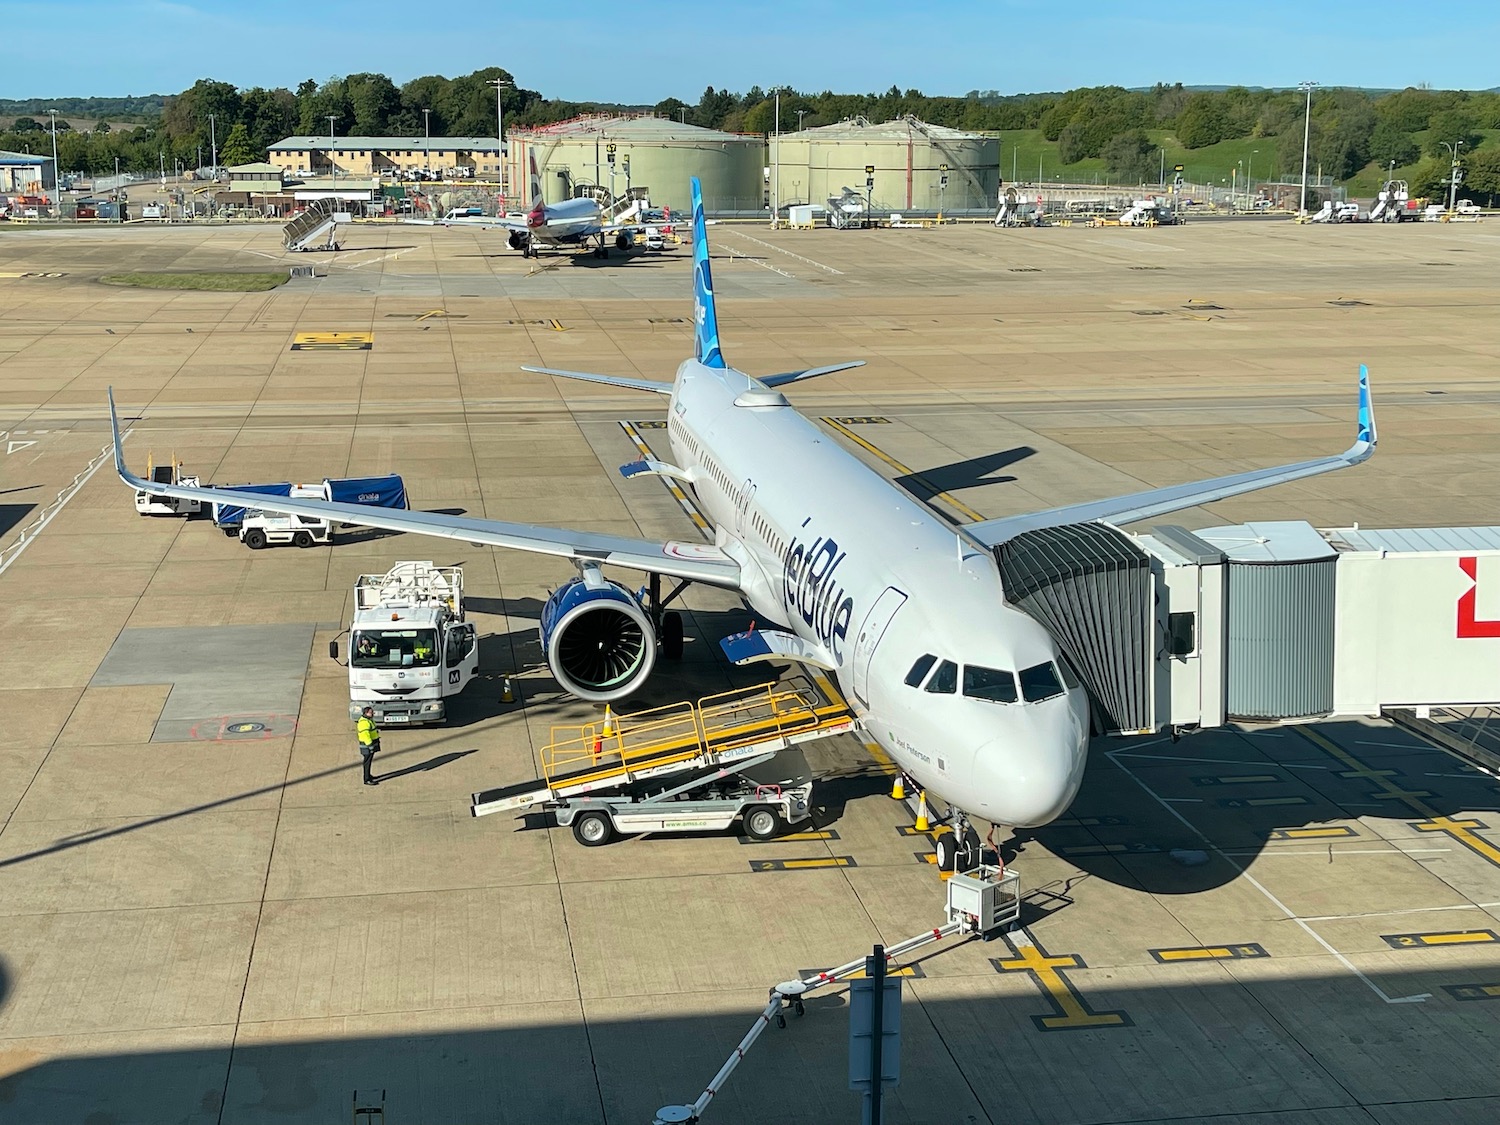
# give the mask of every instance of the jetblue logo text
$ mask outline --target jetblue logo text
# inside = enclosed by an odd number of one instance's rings
[[[831,538],[818,538],[809,546],[794,540],[786,551],[784,573],[784,602],[788,611],[801,619],[841,663],[842,647],[852,621],[853,600],[837,582],[835,574],[846,555]]]

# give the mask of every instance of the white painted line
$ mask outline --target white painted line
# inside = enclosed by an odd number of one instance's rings
[[[1420,1003],[1431,997],[1430,993],[1418,994],[1402,997],[1392,997],[1301,918],[1292,911],[1242,865],[1220,848],[1199,829],[1179,813],[1124,764],[1115,761],[1116,752],[1106,751],[1106,755],[1146,793],[1214,852],[1236,869],[1242,877],[1280,911],[1286,919],[1292,921],[1329,954],[1360,980],[1387,1004]]]
[[[4,551],[0,551],[0,556],[9,555],[0,560],[0,576],[22,554],[53,519],[101,467],[113,458],[113,443],[105,446],[102,452],[96,456],[84,472],[74,477],[72,482],[59,491],[56,498],[42,516],[22,531],[17,541]],[[126,430],[122,435],[122,441],[130,436],[133,430]]]
[[[751,236],[738,229],[734,229],[732,233],[768,249],[775,250],[795,259],[823,270],[833,275],[842,276],[844,272],[830,266]]]
[[[1484,904],[1463,904],[1413,908],[1373,912],[1364,912],[1353,914],[1318,916],[1307,916],[1304,921],[1315,922],[1421,914],[1445,911],[1456,911],[1486,909],[1500,905],[1495,903]]]
[[[1446,854],[1456,850],[1449,848],[1422,848],[1404,849],[1394,845],[1390,847],[1375,849],[1345,849],[1334,847],[1326,847],[1313,850],[1298,850],[1266,847],[1261,849],[1227,849],[1222,853],[1227,856],[1240,856],[1254,858],[1308,857],[1327,860],[1331,849],[1336,856],[1363,855],[1389,856],[1393,854],[1409,855]],[[1329,843],[1337,844],[1336,840]]]

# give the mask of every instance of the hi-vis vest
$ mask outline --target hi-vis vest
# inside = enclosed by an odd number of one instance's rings
[[[357,737],[361,745],[371,745],[379,739],[379,731],[375,722],[372,718],[361,716],[357,724]]]

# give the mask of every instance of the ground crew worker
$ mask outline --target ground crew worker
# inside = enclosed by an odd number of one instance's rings
[[[420,664],[430,660],[433,655],[433,646],[431,640],[424,635],[419,635],[414,644],[414,662]]]
[[[356,728],[360,755],[362,759],[363,775],[363,784],[373,786],[379,783],[372,777],[372,764],[374,755],[380,750],[380,731],[375,721],[373,707],[367,705],[363,709]]]

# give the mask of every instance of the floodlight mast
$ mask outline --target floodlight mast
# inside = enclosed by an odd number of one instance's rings
[[[1312,91],[1320,84],[1311,80],[1300,83],[1299,88],[1306,92],[1306,107],[1304,133],[1304,148],[1303,152],[1301,190],[1299,209],[1299,218],[1305,218],[1307,214],[1307,174],[1309,151],[1310,129],[1310,108]]]

